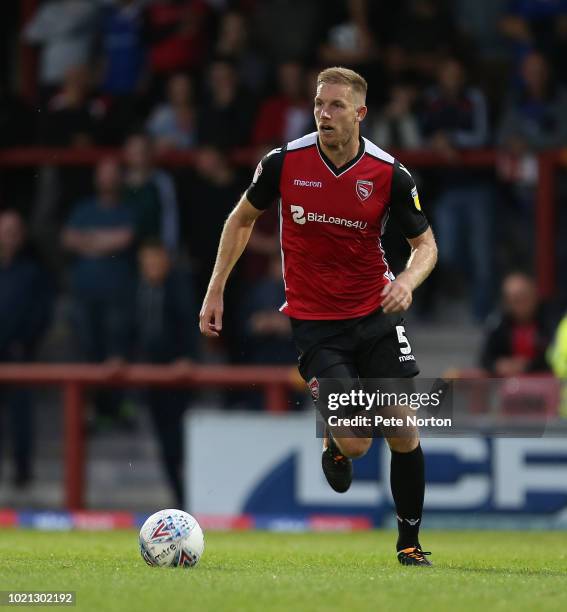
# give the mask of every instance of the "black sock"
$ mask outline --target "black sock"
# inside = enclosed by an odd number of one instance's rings
[[[425,486],[424,459],[421,447],[418,443],[417,448],[407,454],[391,450],[391,487],[396,509],[399,534],[397,544],[397,551],[410,547],[419,546],[419,531],[422,516]]]

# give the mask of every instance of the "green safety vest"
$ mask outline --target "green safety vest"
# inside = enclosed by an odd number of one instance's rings
[[[548,361],[555,375],[560,378],[565,379],[567,378],[567,314],[561,321],[557,329],[554,340],[550,347],[548,349],[546,355]]]

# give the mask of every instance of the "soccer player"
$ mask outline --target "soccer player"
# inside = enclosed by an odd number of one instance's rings
[[[359,74],[343,67],[324,69],[318,76],[314,112],[317,131],[269,152],[259,163],[250,186],[226,221],[212,275],[200,314],[201,333],[216,338],[222,330],[223,294],[229,274],[244,250],[257,218],[279,197],[282,261],[286,300],[281,309],[291,320],[294,340],[299,353],[299,370],[317,400],[319,379],[409,378],[419,374],[400,314],[411,306],[413,292],[431,273],[437,258],[436,243],[420,204],[415,184],[407,168],[360,134],[360,123],[368,113],[365,104],[367,83]],[[418,537],[422,514],[425,483],[423,455],[417,429],[405,428],[384,433],[391,450],[391,485],[398,521],[397,557],[403,565],[431,566],[420,545]],[[331,430],[326,438],[322,458],[323,471],[332,489],[345,493],[352,481],[352,459],[364,455],[372,443],[372,438]],[[404,271],[395,278],[388,267],[380,241],[388,216],[395,218],[412,249]]]

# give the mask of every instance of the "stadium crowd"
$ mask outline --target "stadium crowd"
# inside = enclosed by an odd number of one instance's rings
[[[423,319],[439,317],[439,302],[457,297],[468,301],[473,322],[484,322],[497,305],[500,282],[509,271],[533,272],[535,187],[538,179],[537,153],[567,145],[567,0],[267,0],[44,0],[13,44],[12,53],[25,44],[38,50],[37,93],[35,100],[22,100],[8,69],[0,86],[0,148],[41,145],[81,150],[94,145],[115,151],[92,168],[44,165],[34,169],[0,169],[0,310],[24,312],[33,304],[33,324],[21,322],[26,338],[4,336],[0,349],[3,360],[33,358],[36,344],[63,309],[54,307],[64,295],[64,312],[77,342],[74,358],[95,362],[136,359],[163,363],[196,358],[207,361],[289,363],[294,360],[287,320],[275,308],[283,301],[276,210],[261,217],[243,262],[234,273],[227,297],[224,345],[202,345],[196,335],[197,307],[203,297],[224,220],[251,178],[250,165],[235,165],[232,152],[246,147],[250,160],[313,129],[312,102],[315,78],[322,66],[345,65],[356,69],[370,81],[369,114],[362,133],[388,151],[430,150],[444,157],[446,166],[413,172],[441,249],[438,273],[417,295],[416,313]],[[459,150],[497,148],[498,164],[488,169],[462,168],[457,162]],[[165,168],[159,165],[162,154],[175,150],[195,153],[190,167]],[[488,346],[481,363],[491,371],[506,369],[494,354],[501,335]],[[33,249],[14,247],[1,228],[16,225],[23,244],[26,231]],[[28,288],[39,269],[46,291],[42,302]],[[107,393],[97,400],[103,413],[121,399]],[[387,250],[401,239],[393,232],[385,240]],[[25,404],[26,397],[11,398],[14,406]]]

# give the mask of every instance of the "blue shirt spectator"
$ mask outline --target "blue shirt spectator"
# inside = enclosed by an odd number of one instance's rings
[[[136,91],[144,74],[146,55],[142,34],[143,24],[142,13],[146,0],[119,0],[116,4],[105,8],[102,18],[101,42],[104,62],[104,76],[102,84],[102,90],[110,94],[117,95],[132,94]]]
[[[77,205],[63,231],[63,244],[75,257],[71,272],[71,289],[74,297],[76,328],[86,357],[91,361],[102,361],[111,357],[124,357],[127,351],[129,334],[131,301],[134,287],[134,264],[131,248],[134,237],[134,219],[131,210],[122,200],[122,180],[118,163],[110,158],[100,162],[96,170],[97,195]]]
[[[159,151],[164,151],[170,149],[189,149],[196,145],[196,132],[195,111],[193,107],[192,97],[193,87],[191,79],[185,74],[180,73],[171,76],[167,83],[167,100],[155,108],[148,119],[146,126],[147,131],[152,137]]]
[[[90,362],[100,362],[125,359],[129,350],[132,322],[132,304],[134,289],[134,273],[131,249],[134,237],[134,219],[131,209],[123,201],[121,172],[118,162],[112,159],[100,161],[96,169],[96,196],[77,205],[64,229],[63,242],[66,249],[76,255],[71,274],[71,286],[73,301],[73,323],[83,358]],[[121,392],[100,390],[95,395],[96,417],[100,426],[128,422],[128,417],[121,413]]]
[[[563,146],[567,141],[567,93],[565,89],[553,82],[548,62],[542,54],[534,52],[527,55],[521,64],[522,88],[509,101],[504,109],[501,122],[499,135],[501,144],[507,146],[513,139],[519,139],[528,150],[535,151],[547,148]]]
[[[500,24],[500,29],[505,38],[509,41],[516,69],[518,68],[525,55],[535,50],[541,51],[548,57],[560,55],[556,63],[558,69],[562,69],[564,54],[560,54],[565,49],[565,20],[567,16],[567,0],[511,0],[508,5],[508,9]],[[520,85],[517,74],[515,74],[516,86]]]
[[[421,117],[424,136],[431,139],[433,146],[447,152],[449,147],[460,148],[477,148],[485,145],[488,137],[488,124],[486,103],[483,93],[478,89],[467,85],[463,66],[456,59],[446,59],[439,68],[437,85],[426,93]]]
[[[0,362],[26,362],[34,359],[37,347],[49,325],[53,303],[53,287],[47,275],[30,251],[25,248],[25,228],[21,216],[16,211],[8,210],[0,213]],[[33,419],[33,396],[29,389],[9,386],[0,389],[0,401],[6,409],[14,466],[13,479],[14,485],[19,488],[26,486],[31,481],[34,450]],[[0,429],[0,455],[3,455],[4,429],[2,421]]]
[[[25,229],[21,216],[15,211],[8,210],[0,213],[0,361],[26,361],[31,359],[38,343],[45,332],[50,321],[53,298],[53,287],[46,272],[25,247]]]
[[[440,267],[445,274],[459,277],[459,273],[467,277],[471,292],[473,317],[479,322],[483,321],[490,311],[492,303],[492,271],[493,261],[492,238],[492,194],[490,184],[479,172],[474,173],[469,169],[456,170],[444,171],[439,197],[434,207],[435,227],[438,239]],[[481,91],[467,85],[464,67],[457,59],[447,59],[439,67],[436,87],[428,92],[423,105],[422,122],[424,134],[433,150],[448,160],[456,159],[459,149],[479,148],[485,145],[488,138],[488,123],[485,99]]]
[[[75,260],[72,267],[72,279],[73,291],[86,296],[99,297],[111,292],[122,293],[133,280],[133,265],[127,237],[132,235],[134,223],[131,209],[120,203],[115,206],[103,206],[95,196],[78,204],[72,213],[66,227],[68,231],[75,231],[82,235],[88,245],[93,244],[92,248],[87,247]],[[109,239],[105,249],[106,235]]]

